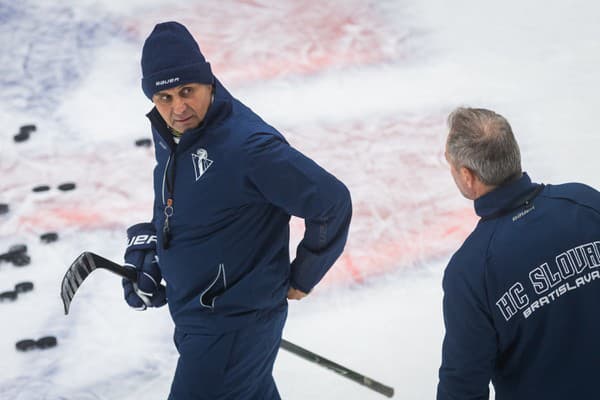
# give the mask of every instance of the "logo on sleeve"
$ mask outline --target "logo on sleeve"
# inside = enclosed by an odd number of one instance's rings
[[[193,164],[194,164],[195,176],[197,182],[204,174],[213,163],[213,161],[208,158],[207,150],[201,148],[196,151],[196,154],[192,154]]]

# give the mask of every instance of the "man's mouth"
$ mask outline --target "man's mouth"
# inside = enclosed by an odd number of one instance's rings
[[[184,123],[189,121],[193,116],[189,116],[189,117],[182,119],[174,119],[174,122],[179,123]]]

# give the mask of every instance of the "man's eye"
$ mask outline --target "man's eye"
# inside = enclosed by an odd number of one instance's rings
[[[189,96],[193,91],[194,90],[190,87],[186,87],[181,90],[181,95],[184,96]]]
[[[158,100],[162,103],[166,103],[170,101],[170,96],[166,95],[162,95],[158,97]]]

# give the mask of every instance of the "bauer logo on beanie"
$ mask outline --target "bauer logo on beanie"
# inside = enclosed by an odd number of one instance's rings
[[[203,56],[197,43],[186,27],[176,22],[164,22],[156,25],[154,29],[145,41],[142,52],[141,64],[143,77],[142,82],[142,88],[146,96],[151,99],[156,92],[188,83],[214,84],[214,80],[210,65]]]

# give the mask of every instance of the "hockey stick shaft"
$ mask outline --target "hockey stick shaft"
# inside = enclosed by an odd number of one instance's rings
[[[394,393],[394,389],[390,387],[359,373],[349,369],[337,363],[327,359],[317,354],[283,339],[282,339],[280,347],[283,349],[309,361],[331,370],[336,373],[342,376],[366,387],[387,397],[393,397]]]
[[[137,271],[133,268],[129,267],[129,268],[122,266],[98,255],[94,253],[94,261],[96,265],[96,268],[100,268],[108,270],[122,277],[131,281],[137,281]]]

